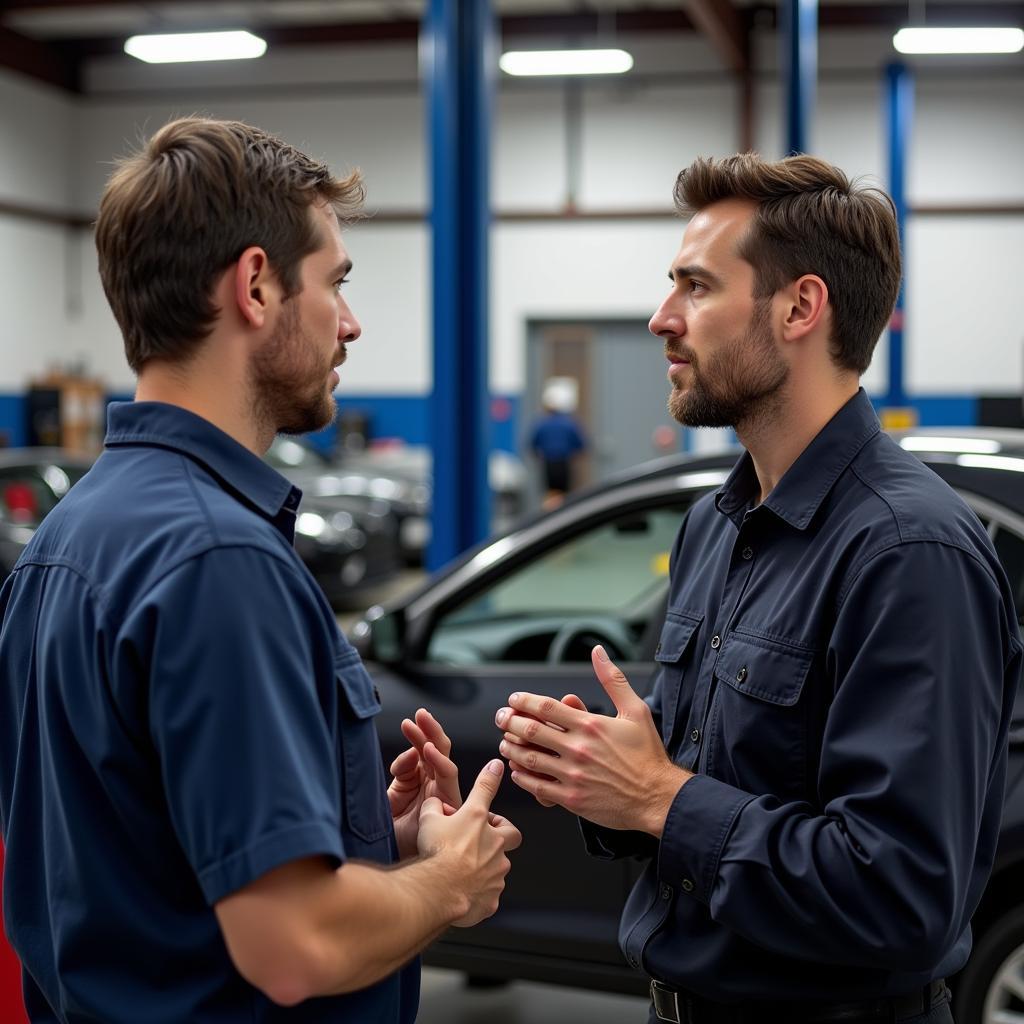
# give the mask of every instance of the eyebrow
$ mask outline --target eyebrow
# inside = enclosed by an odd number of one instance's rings
[[[701,278],[706,280],[711,284],[717,286],[721,284],[721,279],[716,275],[703,266],[695,264],[683,265],[676,266],[668,271],[668,276],[669,280],[674,282],[681,279],[692,278]]]
[[[330,276],[334,279],[347,276],[351,271],[353,267],[353,263],[350,259],[346,259],[332,270]]]

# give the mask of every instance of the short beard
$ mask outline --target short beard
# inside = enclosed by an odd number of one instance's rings
[[[776,350],[770,324],[770,299],[757,300],[746,333],[726,344],[720,351],[709,356],[706,369],[701,370],[692,351],[683,350],[690,364],[690,382],[687,390],[675,385],[668,399],[669,412],[678,422],[689,427],[736,427],[766,418],[780,401],[780,393],[789,376],[789,368]]]
[[[331,368],[321,366],[315,344],[303,330],[295,304],[286,303],[274,332],[252,358],[250,373],[250,392],[257,421],[263,428],[274,433],[297,435],[319,430],[334,422],[338,406],[324,385]]]

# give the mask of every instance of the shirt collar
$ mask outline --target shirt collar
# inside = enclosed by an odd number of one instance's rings
[[[283,511],[296,512],[301,498],[301,491],[259,457],[207,420],[181,407],[165,403],[147,402],[114,402],[109,405],[105,447],[112,448],[129,445],[156,446],[180,452],[198,462],[211,472],[222,484],[272,520]]]
[[[793,527],[803,530],[808,526],[827,494],[867,441],[880,431],[880,424],[864,389],[860,390],[840,409],[807,446],[762,504]],[[745,452],[715,497],[716,506],[719,512],[738,522],[750,507],[760,491],[751,456]]]

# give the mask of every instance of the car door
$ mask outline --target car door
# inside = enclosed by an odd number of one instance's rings
[[[430,708],[453,739],[465,789],[486,761],[496,756],[500,735],[493,718],[512,691],[523,690],[559,697],[574,692],[594,711],[614,715],[613,706],[592,672],[590,649],[602,642],[640,693],[647,693],[653,674],[652,656],[667,599],[669,552],[686,510],[698,491],[679,491],[666,481],[637,503],[625,498],[591,517],[563,515],[563,526],[471,579],[429,613],[416,660],[401,667],[370,666],[385,705],[379,728],[387,758],[400,750],[399,720],[421,706]],[[494,806],[516,823],[524,834],[498,915],[478,927],[467,942],[512,950],[530,948],[533,955],[580,959],[623,965],[617,946],[617,928],[623,902],[638,871],[633,862],[601,862],[585,855],[576,818],[559,808],[544,808],[506,779]]]

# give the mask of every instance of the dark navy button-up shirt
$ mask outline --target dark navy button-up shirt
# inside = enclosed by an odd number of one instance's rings
[[[637,854],[651,857],[625,908],[619,939],[628,960],[669,985],[722,1001],[797,999],[842,1001],[905,993],[962,967],[971,947],[969,922],[993,864],[1002,807],[1008,725],[1021,667],[1021,650],[1009,586],[980,520],[945,483],[883,433],[863,391],[839,410],[763,502],[749,455],[744,455],[720,491],[695,504],[673,549],[669,606],[657,656],[659,670],[650,703],[671,758],[697,774],[679,789],[660,839],[583,824],[590,851],[601,856]]]
[[[6,930],[23,964],[26,1001],[34,1021],[215,1024],[269,1022],[412,1022],[418,997],[418,964],[360,992],[279,1008],[243,979],[230,961],[212,905],[287,861],[312,856],[391,863],[397,856],[373,717],[380,709],[371,681],[291,544],[299,493],[268,465],[206,421],[178,407],[153,402],[113,405],[104,454],[41,525],[0,594],[0,806],[6,855],[3,899]]]

